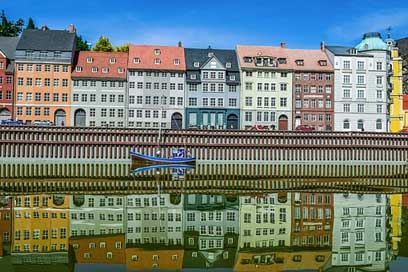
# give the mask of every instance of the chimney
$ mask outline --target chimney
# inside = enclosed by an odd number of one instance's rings
[[[281,42],[280,45],[281,48],[286,48],[286,43],[285,42]]]
[[[325,51],[325,43],[323,40],[320,44],[320,47],[321,51]]]
[[[178,47],[182,47],[182,42],[180,40],[178,43]]]
[[[76,29],[74,25],[72,24],[70,24],[68,30],[70,33],[75,33],[76,31]]]

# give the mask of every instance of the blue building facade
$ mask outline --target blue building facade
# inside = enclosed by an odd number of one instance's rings
[[[186,72],[186,128],[211,129],[239,129],[240,125],[240,76],[237,58],[235,50],[207,49],[197,49],[185,48]]]

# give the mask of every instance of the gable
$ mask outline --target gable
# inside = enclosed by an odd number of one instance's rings
[[[202,70],[226,70],[226,69],[223,63],[221,63],[215,55],[214,56],[208,59],[206,63],[204,63],[201,67]]]

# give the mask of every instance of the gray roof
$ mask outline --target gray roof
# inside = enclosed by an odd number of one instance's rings
[[[0,50],[5,54],[8,59],[13,60],[15,57],[15,53],[17,44],[19,40],[19,38],[17,37],[0,37]]]
[[[369,57],[373,57],[373,56],[368,54],[359,52],[358,50],[352,47],[338,46],[326,46],[326,49],[333,53],[334,55],[341,56],[350,56]],[[351,54],[349,50],[354,49],[358,52],[355,54]]]
[[[33,50],[56,51],[72,51],[75,47],[75,33],[71,33],[67,31],[63,30],[48,30],[44,31],[40,30],[25,30],[21,36],[20,40],[17,46],[17,50]]]
[[[209,52],[212,52],[217,59],[225,66],[226,63],[229,62],[231,63],[231,68],[227,68],[228,71],[239,71],[238,61],[235,50],[217,49],[208,48],[208,49],[185,48],[184,53],[185,51],[186,70],[198,70],[201,68],[194,67],[194,62],[199,62],[201,66],[206,63],[207,63],[210,58],[208,55]]]

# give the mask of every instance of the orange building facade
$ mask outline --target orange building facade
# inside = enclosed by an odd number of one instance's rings
[[[125,234],[116,234],[114,235],[85,236],[71,237],[69,242],[75,253],[76,263],[81,264],[85,263],[92,264],[125,264]]]
[[[46,29],[38,30],[28,30],[24,31],[16,48],[15,75],[15,99],[14,119],[23,121],[29,123],[36,121],[48,121],[60,126],[69,126],[71,111],[70,107],[71,85],[71,69],[75,48],[75,30],[72,25],[69,31],[61,30],[50,30]]]

